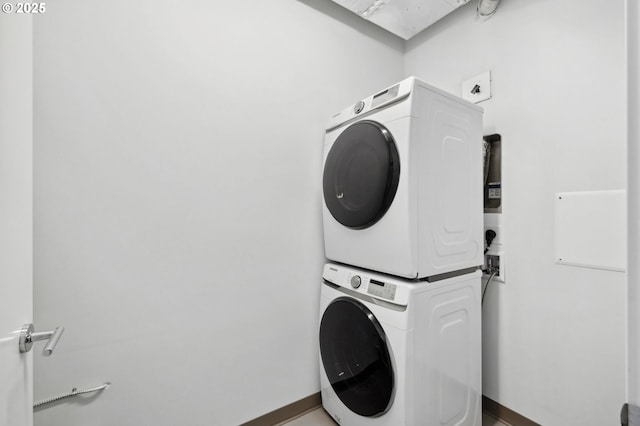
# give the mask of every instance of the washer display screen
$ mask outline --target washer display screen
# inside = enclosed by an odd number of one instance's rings
[[[370,284],[368,287],[367,293],[376,296],[393,301],[395,299],[396,289],[396,285],[388,283],[386,283],[371,279],[369,282]]]

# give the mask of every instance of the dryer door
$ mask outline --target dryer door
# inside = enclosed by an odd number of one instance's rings
[[[332,146],[325,161],[323,180],[323,190],[325,203],[332,216],[340,223],[349,228],[363,229],[371,226],[383,217],[394,199],[398,186],[400,171],[399,155],[391,133],[382,125],[376,122],[366,120],[352,124],[340,134]]]
[[[325,372],[333,389],[345,406],[359,415],[371,417],[384,414],[391,406],[394,388],[394,375],[387,340],[383,329],[369,309],[357,300],[346,297],[335,299],[326,309],[320,323],[320,347],[321,357]]]

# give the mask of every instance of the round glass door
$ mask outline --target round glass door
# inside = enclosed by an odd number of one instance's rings
[[[371,226],[383,217],[389,208],[395,196],[399,182],[400,168],[399,155],[391,133],[378,122],[364,120],[351,125],[339,135],[329,151],[325,163],[323,177],[323,190],[325,203],[332,216],[340,223],[350,228],[363,229]]]
[[[319,337],[321,357],[325,372],[333,389],[342,402],[351,410],[359,415],[371,417],[385,413],[391,405],[394,386],[394,374],[384,331],[370,310],[360,302],[351,298],[343,297],[335,300],[326,309],[321,320]]]

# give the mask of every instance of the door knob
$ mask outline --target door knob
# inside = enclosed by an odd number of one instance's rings
[[[25,324],[20,331],[19,346],[20,353],[24,353],[30,351],[34,341],[44,340],[48,340],[48,341],[44,348],[43,353],[44,356],[50,356],[64,331],[64,327],[56,327],[53,331],[41,332],[34,332],[34,328],[33,324]]]

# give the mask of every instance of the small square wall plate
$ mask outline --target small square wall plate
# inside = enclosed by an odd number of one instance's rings
[[[491,98],[491,75],[489,70],[480,74],[462,82],[461,89],[461,95],[463,99],[473,103],[478,103],[487,100]]]

